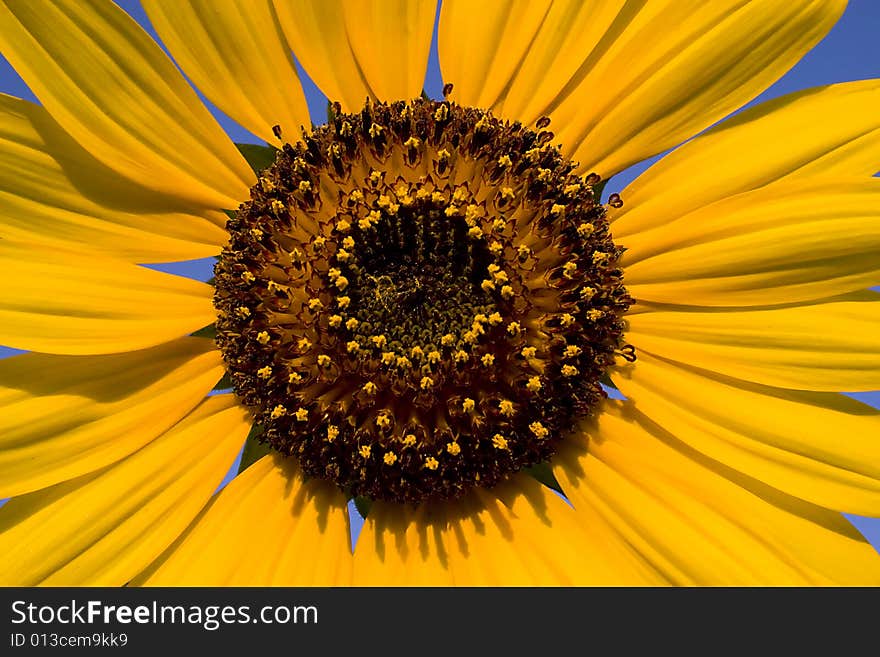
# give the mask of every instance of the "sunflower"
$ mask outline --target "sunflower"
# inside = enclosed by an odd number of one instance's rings
[[[0,49],[43,105],[0,96],[0,343],[29,352],[0,361],[0,497],[14,498],[0,509],[0,583],[185,585],[880,584],[880,557],[840,513],[880,515],[879,412],[839,393],[879,388],[879,232],[880,81],[868,80],[808,89],[752,107],[705,131],[776,81],[827,33],[846,7],[844,0],[486,2],[476,12],[470,0],[283,1],[143,0],[149,19],[182,72],[216,107],[270,145],[237,150],[161,47],[114,3],[100,0],[0,1]],[[215,277],[207,284],[141,266],[216,256]],[[292,54],[332,103],[324,124],[313,127]],[[678,146],[627,187],[601,203],[603,182],[624,168]],[[437,48],[445,86],[442,100],[421,94],[438,11]],[[356,498],[367,519],[352,552],[348,508]],[[246,441],[246,468],[216,492]],[[243,156],[267,153],[253,168]]]

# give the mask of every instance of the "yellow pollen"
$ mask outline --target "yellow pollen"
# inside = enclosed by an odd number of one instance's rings
[[[445,197],[443,193],[439,191],[434,191],[431,195],[431,201],[437,204],[441,204],[445,201]]]
[[[581,348],[576,345],[568,345],[564,351],[564,356],[567,358],[573,358],[577,356],[581,353]]]
[[[454,358],[456,362],[464,362],[468,360],[469,356],[468,352],[463,350],[459,350],[454,353]]]
[[[410,447],[416,443],[416,436],[413,434],[406,434],[403,438],[403,446]]]
[[[493,274],[501,270],[500,266],[494,263],[487,265],[487,269],[490,274]]]
[[[492,254],[498,256],[503,250],[503,245],[499,242],[494,240],[489,244],[489,249]]]
[[[351,256],[349,252],[342,248],[339,248],[336,253],[336,258],[341,261],[345,262],[349,260]]]
[[[528,346],[523,348],[520,353],[524,358],[529,359],[536,357],[536,348],[532,346]]]
[[[515,409],[513,403],[509,400],[501,400],[499,404],[499,408],[502,415],[509,417],[513,416],[515,413]]]
[[[249,308],[244,306],[236,307],[235,314],[242,318],[250,317],[251,313]]]
[[[475,401],[471,398],[465,398],[462,403],[462,408],[465,413],[471,413],[475,408]]]
[[[501,197],[506,200],[512,200],[515,198],[515,194],[514,190],[510,187],[502,187],[500,193]]]
[[[575,319],[571,314],[567,313],[563,313],[560,317],[560,322],[561,326],[566,327],[570,326],[574,323]]]
[[[563,273],[566,278],[572,279],[577,271],[577,263],[569,261],[564,264],[563,269]]]
[[[376,347],[381,349],[385,347],[387,343],[387,339],[385,335],[379,334],[381,335],[376,335],[370,336],[370,340]]]
[[[270,207],[273,213],[277,214],[281,214],[286,210],[286,206],[280,201],[274,198],[270,203]]]
[[[603,317],[605,313],[601,310],[597,309],[591,309],[586,313],[589,320],[595,321]]]
[[[371,137],[376,138],[384,131],[383,127],[373,122],[368,131]]]
[[[241,275],[242,280],[243,280],[248,283],[252,283],[255,279],[255,276],[249,271],[245,270]]]
[[[436,458],[432,457],[427,457],[429,458],[425,459],[424,466],[428,469],[434,471],[439,467],[439,463]]]
[[[514,321],[509,323],[507,327],[507,331],[511,336],[515,336],[519,335],[522,331],[522,327],[518,322]]]
[[[403,369],[411,367],[412,363],[407,357],[403,356],[399,356],[396,360],[396,367]]]
[[[507,439],[500,434],[495,434],[492,439],[493,444],[496,449],[503,450],[508,450],[508,443]]]
[[[346,348],[349,353],[357,353],[360,349],[360,344],[356,341],[353,340],[346,343]]]
[[[502,219],[498,218],[493,221],[493,229],[497,232],[502,232],[506,226],[506,221]]]
[[[348,330],[351,331],[355,330],[359,324],[359,320],[355,318],[350,318],[346,321],[345,325]]]
[[[448,453],[454,456],[459,454],[461,451],[460,445],[456,442],[450,442],[446,444],[446,449]]]
[[[333,314],[328,319],[328,325],[333,328],[338,328],[342,323],[342,316],[337,314]]]
[[[503,155],[497,159],[498,164],[503,167],[508,167],[512,165],[512,159],[507,155]]]
[[[509,278],[506,272],[502,270],[494,273],[493,277],[496,283],[505,283],[509,281]]]
[[[264,234],[262,230],[258,228],[253,228],[249,231],[254,238],[258,239],[262,238]]]
[[[336,299],[339,308],[343,309],[347,307],[350,303],[350,297],[346,296],[341,296]]]
[[[482,364],[486,367],[490,367],[494,363],[495,357],[493,354],[486,353],[481,359]]]
[[[300,351],[306,351],[311,350],[312,344],[308,338],[303,337],[297,342],[297,346]]]
[[[364,445],[359,448],[358,452],[362,458],[367,459],[371,456],[371,445]]]
[[[484,279],[481,283],[481,287],[484,291],[489,292],[495,290],[495,285],[493,281],[489,279]]]
[[[267,365],[257,370],[257,374],[260,378],[264,379],[268,379],[272,374],[272,367]]]
[[[518,246],[518,255],[521,259],[525,259],[532,255],[532,251],[531,248],[523,244]]]
[[[270,334],[266,331],[262,331],[257,334],[256,339],[260,344],[265,345],[270,341]]]
[[[316,311],[322,309],[324,306],[320,299],[316,298],[311,298],[308,303],[309,310]]]
[[[433,351],[428,352],[427,357],[428,362],[432,364],[436,364],[440,361],[442,356],[440,351],[435,350],[431,350]]]
[[[308,410],[304,408],[299,408],[294,414],[297,421],[304,422],[308,420]]]
[[[282,405],[276,405],[270,415],[271,419],[277,419],[282,416],[286,414],[287,412],[286,408]]]
[[[498,311],[494,312],[487,318],[490,325],[495,326],[502,322],[504,320]]]
[[[393,364],[396,358],[395,352],[391,351],[389,352],[383,352],[381,356],[381,360],[383,364],[389,365]]]
[[[322,367],[328,367],[332,364],[332,360],[330,356],[325,354],[319,354],[317,358],[318,365]]]
[[[420,388],[423,390],[428,390],[433,387],[434,383],[433,379],[427,376],[423,376],[420,382]]]
[[[333,442],[339,434],[339,429],[334,425],[329,425],[327,429],[327,433],[326,438],[328,442]]]
[[[421,145],[421,141],[415,137],[410,137],[405,143],[404,141],[404,146],[411,148],[417,148]]]
[[[471,238],[478,239],[483,236],[483,232],[481,228],[477,226],[475,226],[469,229],[468,234]]]
[[[306,180],[301,180],[298,186],[300,192],[305,193],[310,192],[312,187],[310,182]]]
[[[550,209],[551,214],[556,215],[560,215],[564,213],[566,206],[562,204],[553,204]]]
[[[346,219],[342,219],[336,223],[336,229],[340,232],[344,233],[349,231],[351,227],[351,223]],[[346,240],[351,239],[350,237],[347,237]],[[345,244],[345,241],[342,242]],[[353,239],[352,244],[353,246]]]
[[[410,356],[414,359],[419,360],[424,357],[424,352],[420,346],[414,346],[411,350]]]
[[[530,424],[529,427],[530,430],[534,435],[540,439],[544,439],[549,435],[549,431],[543,426],[541,422],[535,421]]]
[[[348,279],[344,276],[339,276],[334,283],[337,288],[341,291],[345,289],[348,285]]]
[[[589,223],[582,223],[578,226],[577,231],[580,236],[584,238],[588,237],[595,232],[595,228],[593,224]]]
[[[383,458],[385,464],[390,466],[394,464],[397,460],[397,455],[392,452],[386,452]]]
[[[355,244],[355,240],[350,236],[346,236],[342,241],[342,246],[346,249],[350,250],[354,248]]]
[[[448,116],[448,105],[442,104],[434,111],[434,117],[435,121],[444,121]]]
[[[349,195],[349,199],[355,202],[359,202],[364,200],[364,196],[362,192],[358,189],[352,191]],[[374,182],[378,182],[382,176],[379,173],[374,171],[370,176],[370,180]]]
[[[261,188],[265,192],[270,192],[274,190],[275,186],[273,182],[269,179],[261,176],[259,180]]]
[[[564,376],[569,377],[576,376],[578,372],[577,368],[571,365],[566,364],[561,368],[561,372]]]
[[[376,418],[376,423],[380,428],[385,429],[389,428],[391,425],[391,418],[386,414],[381,414]]]
[[[569,195],[576,194],[581,189],[581,185],[578,183],[575,183],[567,185],[563,188],[563,194]]]
[[[545,168],[538,168],[538,174],[537,179],[540,181],[545,181],[549,180],[552,174],[552,170]]]
[[[377,391],[377,387],[375,383],[368,381],[362,387],[363,391],[370,395],[374,395]]]
[[[334,282],[341,274],[341,269],[333,267],[329,269],[327,274],[329,279]]]
[[[470,204],[466,207],[465,216],[466,221],[474,221],[479,218],[482,214],[482,208],[475,204]]]
[[[526,387],[529,391],[533,392],[537,392],[542,388],[542,384],[539,376],[534,376],[529,378]]]
[[[441,337],[441,346],[451,346],[455,341],[455,336],[451,334],[446,334]]]
[[[514,292],[513,288],[509,285],[504,285],[501,289],[501,296],[506,299],[509,299],[514,296]]]
[[[297,383],[301,381],[302,377],[299,373],[295,372],[291,372],[288,376],[288,382],[292,384],[293,383]]]

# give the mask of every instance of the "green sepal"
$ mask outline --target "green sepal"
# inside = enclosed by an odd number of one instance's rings
[[[263,145],[243,143],[236,143],[235,145],[257,175],[264,169],[274,163],[277,152],[277,150],[267,145]]]
[[[423,89],[421,93],[421,98],[425,100],[432,100],[431,98],[425,89]]]
[[[607,373],[602,375],[600,379],[600,383],[612,389],[619,390],[619,389],[613,382],[609,375]]]
[[[233,388],[232,380],[230,375],[227,371],[221,378],[218,382],[213,388],[213,390],[228,390]]]
[[[190,334],[193,337],[210,338],[212,339],[216,337],[216,326],[212,323]]]
[[[263,436],[264,428],[255,422],[252,426],[245,443],[241,459],[239,466],[238,473],[245,471],[248,467],[264,456],[272,452],[272,449],[268,442],[263,442],[259,439]]]
[[[362,518],[366,518],[368,515],[371,507],[372,501],[369,497],[363,496],[355,496],[353,499],[357,511]]]
[[[328,99],[326,112],[327,114],[327,124],[333,124],[335,117],[335,110],[333,102]]]
[[[605,187],[609,179],[602,179],[600,182],[593,186],[593,190],[595,201],[596,203],[600,203],[602,194]]]
[[[545,461],[523,469],[523,471],[544,485],[561,494],[564,495],[564,491],[556,478],[551,466],[548,462]]]

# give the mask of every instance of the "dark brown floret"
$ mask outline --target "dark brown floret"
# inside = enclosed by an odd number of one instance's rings
[[[232,237],[215,270],[218,341],[238,396],[254,411],[272,448],[297,458],[306,474],[331,479],[349,494],[406,502],[459,496],[474,485],[490,486],[519,469],[548,459],[579,417],[588,414],[603,396],[599,381],[616,354],[632,355],[622,339],[622,316],[632,302],[622,284],[618,249],[612,241],[603,208],[594,198],[595,177],[578,177],[556,148],[542,118],[538,132],[453,103],[422,100],[366,105],[358,115],[334,112],[332,121],[293,146],[287,143],[228,225]]]

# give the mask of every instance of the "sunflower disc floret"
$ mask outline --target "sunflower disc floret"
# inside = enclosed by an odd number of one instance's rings
[[[595,198],[596,176],[579,177],[554,145],[545,119],[533,130],[454,103],[421,99],[387,104],[368,102],[359,114],[334,113],[331,121],[295,144],[286,144],[227,226],[232,236],[216,267],[217,340],[238,396],[255,414],[271,447],[298,460],[306,475],[333,480],[350,495],[405,502],[457,497],[475,485],[490,486],[521,468],[547,460],[580,416],[588,415],[603,396],[600,380],[616,354],[633,355],[623,340],[622,316],[631,304],[617,263],[622,250],[612,242],[603,208]]]

